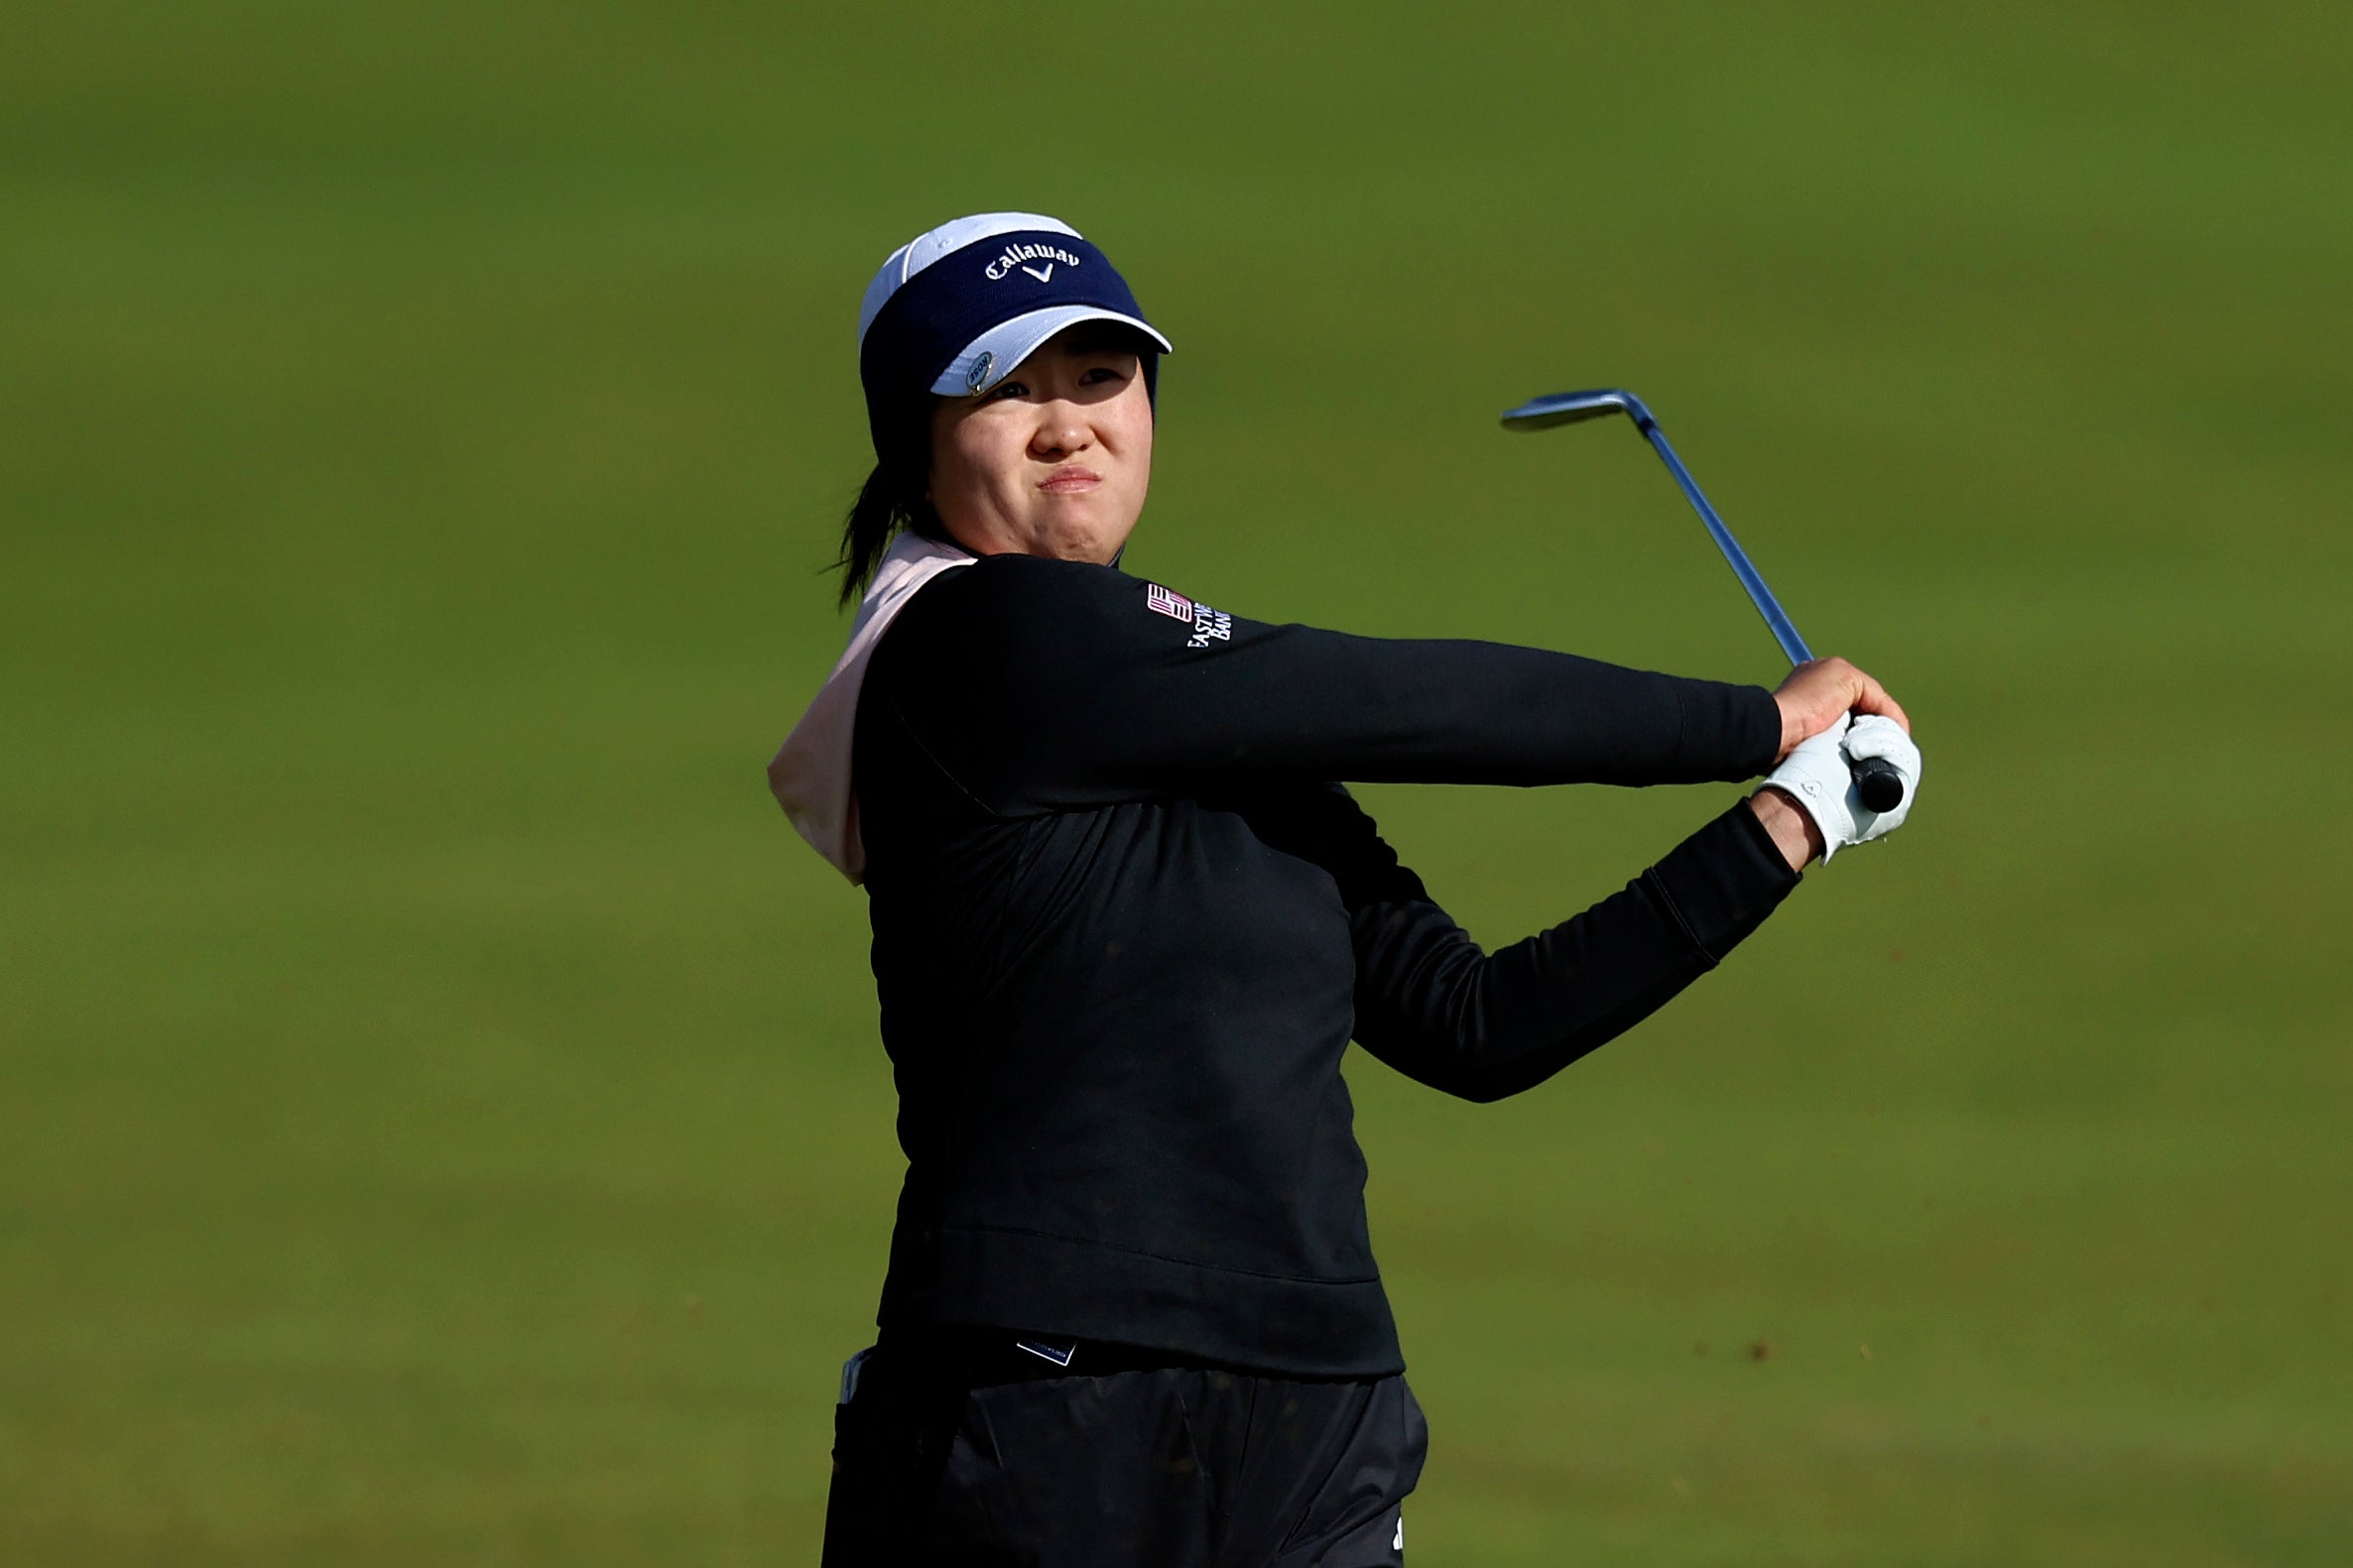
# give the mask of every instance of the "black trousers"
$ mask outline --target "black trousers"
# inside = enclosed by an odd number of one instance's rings
[[[1420,1478],[1427,1428],[1402,1376],[1367,1382],[1297,1380],[1168,1362],[1158,1354],[1080,1344],[1066,1369],[1016,1347],[1012,1333],[961,1335],[952,1344],[889,1345],[868,1354],[838,1417],[822,1562],[825,1568],[1389,1568],[1403,1564],[1402,1501]]]

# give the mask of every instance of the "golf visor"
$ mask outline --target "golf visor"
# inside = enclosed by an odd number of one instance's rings
[[[1100,320],[1130,327],[1163,353],[1173,346],[1145,317],[1127,284],[1098,249],[1059,220],[1027,212],[968,216],[931,230],[891,255],[867,289],[860,316],[861,375],[880,455],[887,422],[915,394],[973,396],[989,391],[1053,335],[1077,323]]]

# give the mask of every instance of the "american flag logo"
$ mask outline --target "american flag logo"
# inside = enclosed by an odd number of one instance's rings
[[[1157,584],[1148,584],[1147,606],[1153,611],[1190,625],[1193,620],[1193,603],[1184,597]]]

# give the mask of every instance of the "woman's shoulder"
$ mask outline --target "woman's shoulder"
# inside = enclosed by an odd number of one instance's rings
[[[937,575],[915,592],[877,643],[867,676],[868,683],[907,697],[929,692],[934,700],[970,700],[975,694],[1008,683],[1032,685],[1040,673],[1102,642],[1106,607],[1132,579],[1111,567],[1011,554],[985,556]]]
[[[983,556],[968,566],[942,573],[919,592],[902,613],[892,638],[903,644],[951,642],[966,656],[985,656],[993,651],[1012,653],[1042,642],[1060,643],[1104,614],[1114,614],[1130,598],[1141,604],[1149,585],[1110,566],[1017,554]]]
[[[1114,566],[1015,553],[981,556],[963,574],[968,592],[981,597],[1007,599],[1028,597],[1063,598],[1115,592],[1125,585],[1140,583]]]

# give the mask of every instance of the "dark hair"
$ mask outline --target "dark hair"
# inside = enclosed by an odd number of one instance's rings
[[[947,534],[928,496],[932,397],[925,396],[896,411],[891,419],[877,423],[878,433],[887,426],[891,439],[844,518],[838,557],[832,565],[842,573],[836,606],[845,608],[860,596],[896,536],[904,530],[936,542],[947,543]]]
[[[909,485],[906,475],[878,463],[869,475],[844,519],[839,556],[832,565],[842,573],[836,605],[846,608],[862,593],[897,534],[909,530],[926,539],[946,543],[945,532],[920,481]]]

